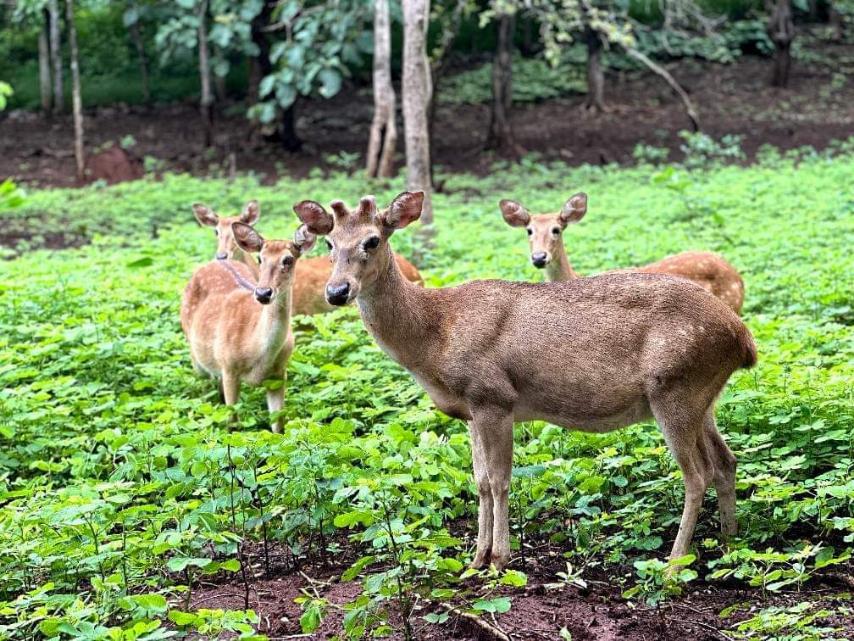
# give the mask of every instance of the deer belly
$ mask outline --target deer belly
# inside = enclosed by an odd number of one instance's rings
[[[652,414],[645,396],[641,394],[622,398],[608,398],[592,396],[582,399],[552,399],[552,402],[534,404],[521,399],[514,408],[514,421],[543,420],[562,427],[589,432],[604,433],[650,419]]]

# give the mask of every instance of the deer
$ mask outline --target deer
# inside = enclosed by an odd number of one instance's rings
[[[579,222],[587,213],[587,196],[581,192],[569,198],[558,213],[540,214],[531,214],[518,202],[506,199],[499,201],[499,207],[506,223],[511,226],[526,228],[531,251],[530,258],[533,266],[545,271],[545,280],[551,282],[566,281],[580,277],[571,266],[563,240],[563,232],[568,226]],[[740,312],[744,298],[744,283],[738,271],[718,254],[702,251],[686,251],[647,265],[618,271],[628,271],[644,273],[659,273],[687,279],[695,282],[729,306],[736,313]]]
[[[244,264],[256,279],[258,275],[258,264],[251,254],[247,254],[236,242],[232,230],[232,225],[237,222],[255,226],[260,217],[260,207],[258,201],[252,199],[238,216],[220,216],[211,208],[201,203],[196,203],[192,206],[195,217],[200,225],[214,228],[217,240],[215,256],[216,260],[228,260]],[[295,275],[293,297],[293,313],[297,315],[312,315],[331,311],[335,308],[327,303],[324,296],[324,288],[331,272],[331,265],[327,257],[305,257],[297,263]],[[395,253],[395,259],[408,280],[423,286],[423,279],[417,268],[403,256]]]
[[[749,329],[731,309],[692,282],[660,274],[616,273],[562,282],[525,283],[496,280],[471,281],[453,287],[421,288],[406,281],[392,257],[389,241],[392,235],[420,218],[424,193],[401,192],[386,209],[378,210],[374,196],[364,196],[352,210],[341,199],[331,203],[331,214],[318,202],[307,200],[294,205],[295,213],[312,234],[327,236],[334,268],[326,287],[326,299],[334,306],[356,301],[365,327],[385,353],[411,373],[441,412],[469,423],[474,480],[478,496],[478,534],[472,566],[504,568],[510,560],[508,504],[513,455],[513,424],[540,419],[565,428],[604,433],[654,417],[682,473],[686,494],[679,528],[670,554],[673,559],[687,554],[706,489],[713,483],[717,491],[721,530],[726,537],[736,533],[735,458],[716,426],[714,404],[728,379],[737,369],[753,367],[758,357]]]
[[[230,224],[237,248],[248,255],[259,254],[257,284],[253,284],[254,275],[244,263],[229,261],[216,261],[206,264],[195,271],[184,291],[181,309],[182,326],[190,348],[192,362],[196,370],[220,381],[220,387],[225,405],[237,404],[241,383],[258,386],[267,380],[282,380],[282,385],[266,390],[267,406],[272,415],[283,409],[287,364],[294,347],[294,337],[291,331],[292,299],[296,265],[301,256],[311,250],[317,238],[303,225],[297,229],[292,240],[265,240],[251,225],[237,221]],[[281,433],[283,419],[277,416],[273,419],[272,432]]]

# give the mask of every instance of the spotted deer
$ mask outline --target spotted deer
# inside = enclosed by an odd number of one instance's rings
[[[331,203],[332,215],[319,203],[307,200],[295,205],[296,214],[312,233],[328,237],[334,267],[325,291],[329,303],[340,306],[356,299],[364,324],[383,350],[413,375],[442,412],[468,422],[471,437],[474,475],[479,497],[478,537],[473,566],[505,566],[510,558],[508,507],[515,422],[538,420],[592,432],[605,432],[655,417],[684,476],[685,500],[680,525],[670,556],[677,558],[687,553],[706,488],[712,483],[716,486],[723,534],[736,533],[735,502],[736,460],[715,426],[714,403],[733,371],[755,365],[756,350],[750,331],[728,307],[690,282],[658,274],[618,273],[560,282],[534,284],[494,280],[469,282],[455,287],[419,288],[406,281],[391,256],[390,236],[420,218],[423,192],[403,192],[385,210],[378,210],[374,198],[366,195],[352,211],[341,200]]]
[[[304,225],[297,229],[293,240],[265,240],[249,224],[233,221],[231,228],[236,245],[246,254],[259,254],[257,285],[254,276],[245,264],[231,261],[216,261],[203,266],[194,273],[184,292],[181,311],[182,326],[190,346],[192,362],[197,370],[219,380],[224,401],[228,406],[237,403],[241,383],[259,386],[266,380],[282,380],[282,385],[267,391],[267,405],[271,413],[278,412],[283,407],[287,364],[294,347],[294,339],[290,325],[295,266],[299,258],[314,245],[316,237]],[[272,426],[274,432],[281,432],[282,420],[276,416]]]
[[[229,260],[245,264],[250,273],[257,277],[258,273],[258,266],[254,257],[242,250],[236,242],[232,230],[232,224],[236,222],[255,225],[260,217],[260,205],[254,200],[248,203],[240,215],[228,217],[219,216],[208,206],[198,203],[193,205],[194,214],[200,225],[213,227],[217,238],[217,246],[215,256],[218,260]],[[324,289],[331,273],[331,264],[327,257],[307,257],[297,263],[294,279],[293,302],[293,313],[299,315],[311,315],[330,311],[335,308],[327,303],[324,296]],[[423,280],[417,268],[403,256],[395,253],[395,259],[407,279],[423,286]]]
[[[499,206],[505,221],[511,226],[526,228],[531,252],[530,256],[533,266],[544,270],[546,280],[551,282],[572,280],[579,277],[570,264],[563,241],[563,233],[567,226],[579,222],[587,212],[587,195],[579,193],[568,199],[558,214],[530,214],[520,203],[510,200],[501,200]],[[739,272],[720,256],[710,252],[686,251],[644,266],[622,270],[643,273],[660,273],[693,281],[728,305],[734,312],[739,313],[744,299],[744,284]]]

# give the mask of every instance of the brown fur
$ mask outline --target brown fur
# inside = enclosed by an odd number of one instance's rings
[[[573,269],[565,250],[562,235],[567,226],[581,220],[587,209],[587,198],[585,194],[577,194],[570,198],[558,214],[529,214],[523,206],[514,201],[502,200],[499,205],[506,222],[515,227],[525,227],[528,231],[532,260],[535,266],[544,268],[547,281],[564,281],[580,277]],[[649,265],[617,271],[624,271],[665,274],[695,282],[708,292],[720,299],[738,314],[744,301],[744,283],[738,271],[719,255],[709,252],[689,251],[667,257]],[[539,264],[534,260],[538,253],[545,262]]]
[[[181,310],[181,322],[190,347],[192,361],[197,370],[221,381],[221,389],[226,405],[237,403],[241,382],[257,386],[268,380],[282,380],[282,386],[267,392],[268,409],[272,412],[280,411],[283,405],[287,363],[294,347],[294,338],[290,328],[294,267],[303,252],[309,251],[314,242],[314,236],[301,227],[293,240],[264,240],[246,224],[236,222],[233,226],[236,242],[244,253],[260,252],[261,263],[258,267],[258,284],[253,291],[243,289],[221,261],[212,262],[196,270],[184,291]],[[247,281],[253,282],[253,274],[246,264],[230,261],[230,265]],[[268,287],[271,291],[271,301],[261,305],[259,295]],[[273,431],[281,432],[282,421],[277,416],[273,424]]]
[[[237,221],[252,225],[256,224],[260,216],[260,208],[257,201],[250,201],[241,215],[228,217],[218,215],[210,208],[201,204],[193,204],[194,213],[200,225],[214,227],[217,239],[216,256],[221,257],[244,264],[250,272],[249,280],[254,282],[258,275],[258,264],[254,257],[240,249],[234,239],[231,225]],[[307,257],[297,263],[294,279],[293,300],[293,313],[297,315],[311,315],[330,311],[334,308],[326,302],[324,295],[325,285],[331,275],[332,265],[327,257]],[[416,284],[423,285],[423,279],[415,266],[401,255],[395,253],[395,259],[405,277]],[[215,270],[216,275],[221,275],[219,270]]]
[[[422,193],[401,193],[386,211],[378,212],[372,197],[363,198],[359,208],[351,213],[340,201],[333,202],[334,220],[319,204],[307,201],[295,206],[300,219],[315,233],[327,233],[333,245],[332,291],[347,283],[351,298],[356,298],[365,324],[383,350],[412,373],[441,411],[469,422],[472,440],[474,472],[480,498],[478,542],[474,565],[480,567],[492,560],[500,568],[509,560],[508,498],[512,461],[513,423],[537,419],[588,431],[603,432],[655,417],[683,473],[686,485],[685,510],[671,555],[678,558],[687,552],[705,489],[713,482],[717,487],[724,533],[735,532],[735,459],[714,425],[714,402],[734,370],[755,363],[755,346],[747,328],[729,308],[691,283],[662,275],[623,273],[557,283],[535,284],[477,280],[453,288],[423,289],[407,283],[390,257],[389,236],[420,216]],[[382,240],[376,248],[367,250],[366,240],[376,235]]]

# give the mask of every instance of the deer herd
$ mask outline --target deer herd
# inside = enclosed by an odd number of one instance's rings
[[[404,191],[382,210],[370,195],[353,207],[336,200],[328,208],[309,199],[293,206],[300,223],[292,239],[268,240],[253,229],[261,214],[258,203],[252,200],[238,217],[220,217],[203,204],[192,207],[199,223],[216,229],[216,260],[197,268],[184,290],[180,319],[196,370],[216,379],[225,404],[236,404],[241,383],[266,386],[274,432],[281,432],[287,363],[294,348],[291,315],[320,313],[356,301],[365,326],[385,353],[411,373],[440,411],[469,424],[474,475],[479,501],[477,544],[472,566],[504,568],[510,558],[508,499],[511,480],[514,422],[542,420],[571,429],[602,433],[654,418],[682,472],[685,488],[684,508],[670,558],[682,557],[688,550],[705,492],[711,484],[716,488],[722,534],[735,534],[735,458],[716,427],[715,402],[733,371],[756,364],[756,348],[750,332],[738,316],[745,290],[738,272],[717,254],[685,252],[642,267],[581,278],[572,270],[561,235],[568,225],[579,222],[587,211],[587,195],[574,194],[558,213],[533,215],[517,202],[502,199],[499,206],[506,223],[527,229],[533,265],[544,269],[547,282],[473,281],[454,287],[426,288],[416,267],[390,249],[391,236],[420,218],[424,193]],[[320,235],[326,239],[331,259],[306,257]]]

